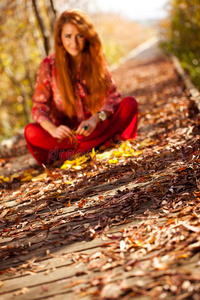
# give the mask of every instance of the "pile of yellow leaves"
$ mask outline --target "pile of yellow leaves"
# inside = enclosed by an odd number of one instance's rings
[[[138,156],[143,153],[144,150],[138,151],[134,151],[133,147],[129,141],[124,141],[121,145],[114,149],[109,150],[102,153],[96,153],[94,148],[93,150],[92,148],[92,152],[86,155],[82,155],[82,156],[77,155],[73,156],[73,158],[69,160],[66,160],[62,166],[61,165],[61,169],[73,169],[78,170],[82,169],[86,167],[86,164],[85,164],[88,160],[93,159],[96,161],[105,161],[110,164],[116,164],[120,161],[119,160],[124,158],[125,157],[133,157]]]
[[[38,175],[39,176],[34,176],[38,174],[38,171],[32,168],[21,172],[17,172],[6,177],[2,176],[0,176],[0,183],[4,183],[2,182],[8,183],[12,183],[15,179],[22,182],[31,181],[38,181],[43,179],[47,177],[47,173],[46,172]]]
[[[116,164],[121,161],[126,157],[134,157],[138,156],[143,153],[144,150],[138,151],[134,150],[132,145],[130,141],[126,141],[118,145],[114,148],[108,150],[101,153],[95,152],[95,149],[85,155],[78,154],[73,156],[70,160],[66,160],[60,169],[70,169],[79,170],[84,169],[87,165],[86,163],[90,160],[97,162],[103,162],[110,164]],[[10,175],[6,177],[0,175],[0,183],[12,183],[15,179],[22,182],[31,181],[39,181],[45,179],[49,175],[45,168],[45,173],[38,174],[38,171],[32,168],[27,170],[15,173]]]

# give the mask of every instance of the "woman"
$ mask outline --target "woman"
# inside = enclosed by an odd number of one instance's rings
[[[132,97],[126,97],[122,101],[109,72],[103,56],[101,43],[99,37],[87,15],[78,10],[67,10],[61,14],[56,24],[55,31],[55,54],[51,54],[43,60],[39,68],[35,92],[32,99],[33,103],[32,114],[33,120],[37,123],[28,124],[25,129],[25,136],[29,150],[39,164],[51,163],[55,160],[67,159],[72,155],[76,153],[84,153],[103,144],[108,145],[111,138],[116,142],[116,137],[120,140],[131,139],[136,136],[137,124],[137,102]]]

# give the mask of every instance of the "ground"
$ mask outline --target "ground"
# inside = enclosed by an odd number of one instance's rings
[[[0,182],[0,231],[1,235],[0,293],[1,299],[57,299],[177,299],[200,299],[200,258],[199,254],[200,244],[200,196],[199,151],[200,143],[198,110],[183,82],[178,75],[170,58],[162,53],[157,47],[153,47],[125,62],[112,72],[122,96],[132,95],[137,99],[139,106],[138,135],[135,140],[116,145],[109,149],[104,149],[70,161],[40,168],[27,152],[23,137],[8,151],[2,152]]]

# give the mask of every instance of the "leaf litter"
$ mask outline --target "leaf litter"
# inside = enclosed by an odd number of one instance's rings
[[[121,83],[121,92],[125,94],[130,78],[133,78],[131,85],[140,107],[138,136],[135,140],[123,142],[107,150],[93,150],[85,156],[77,156],[63,163],[59,162],[54,165],[13,173],[13,175],[0,177],[0,249],[1,265],[0,294],[10,279],[20,276],[31,276],[43,272],[47,276],[63,266],[66,260],[75,271],[72,277],[55,280],[62,291],[71,292],[80,298],[88,295],[95,299],[132,299],[136,297],[146,297],[158,299],[199,299],[200,287],[200,259],[199,255],[200,243],[200,153],[199,116],[193,108],[194,104],[185,91],[182,83],[174,71],[171,62],[165,58],[152,62],[151,68],[142,64],[128,63],[130,75]],[[76,243],[80,244],[84,241],[93,242],[93,248],[87,251],[80,248],[65,252],[65,248]],[[50,284],[41,282],[40,289],[46,295],[54,295]],[[22,287],[14,291],[13,295],[28,295],[31,287]],[[126,64],[119,73],[114,74],[118,81],[121,77]],[[52,262],[51,268],[45,264],[45,260]],[[147,76],[151,76],[151,82],[147,81]],[[64,249],[60,252],[55,252],[59,249]],[[144,90],[144,80],[146,85]],[[57,263],[57,267],[52,266]]]

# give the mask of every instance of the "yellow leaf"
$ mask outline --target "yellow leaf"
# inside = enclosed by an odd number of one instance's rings
[[[79,170],[83,168],[84,167],[86,166],[82,165],[90,159],[90,156],[78,156],[76,157],[72,160],[66,160],[64,163],[61,167],[61,169],[66,169],[74,167],[72,168]]]
[[[81,165],[76,165],[71,167],[76,170],[80,170],[85,166]]]
[[[61,167],[61,169],[67,169],[71,167],[71,165],[69,164],[64,163]]]
[[[114,164],[118,163],[118,159],[111,159],[107,162],[110,163]]]
[[[104,151],[103,153],[99,154],[98,154],[95,156],[99,159],[106,159],[111,157],[112,153],[112,151]]]
[[[138,240],[136,241],[134,241],[135,245],[135,246],[142,247],[144,245],[143,242],[144,241]]]
[[[23,174],[25,176],[32,174],[36,172],[34,168],[30,168],[30,169],[24,171]]]
[[[133,149],[132,148],[131,143],[130,145],[129,141],[125,141],[127,142],[122,143],[118,149],[114,151],[113,152],[113,156],[118,157],[128,157],[137,156],[144,152],[142,151],[136,151]]]
[[[22,182],[25,181],[30,181],[32,179],[32,175],[30,174],[28,174],[28,175],[22,178],[21,180]]]
[[[151,138],[148,138],[144,140],[140,143],[140,148],[144,148],[148,147],[151,143]]]
[[[11,175],[11,180],[12,182],[15,178],[16,179],[20,177],[20,174],[19,173],[15,173]]]
[[[90,154],[91,158],[95,158],[96,156],[95,148],[93,148],[91,153]]]
[[[134,151],[136,152],[132,153],[132,156],[138,156],[144,152],[142,151]]]
[[[10,182],[10,181],[9,177],[0,176],[0,180],[4,182]]]
[[[188,254],[184,253],[186,254],[182,254],[177,257],[179,258],[187,258],[188,256]]]
[[[76,158],[76,164],[79,165],[84,163],[90,159],[90,157],[88,156],[83,156]]]
[[[33,182],[39,181],[44,179],[47,178],[47,173],[44,173],[40,174],[37,176],[33,178],[32,179]]]

